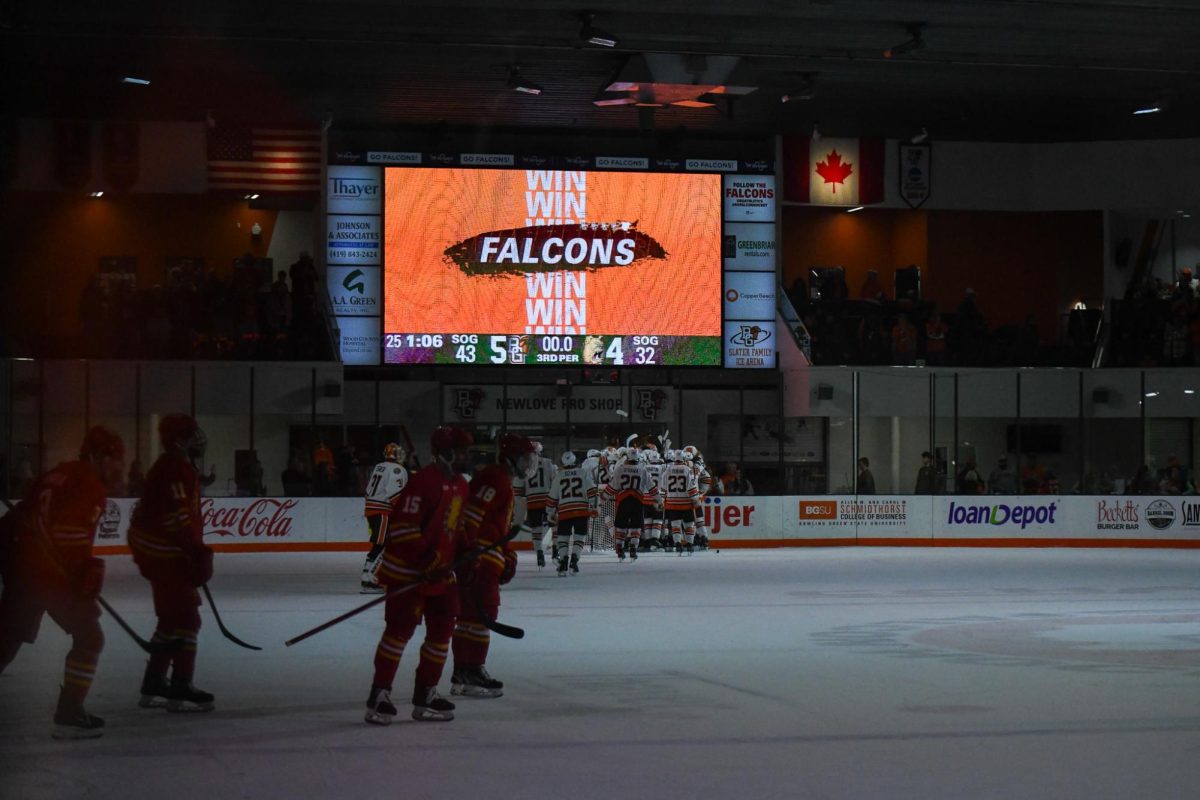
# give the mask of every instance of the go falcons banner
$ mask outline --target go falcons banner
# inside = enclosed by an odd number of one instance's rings
[[[884,198],[884,139],[823,138],[817,142],[807,137],[785,137],[783,148],[785,200],[794,202],[833,206],[857,206],[881,202]]]

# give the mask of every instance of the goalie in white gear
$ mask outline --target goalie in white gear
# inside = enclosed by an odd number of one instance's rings
[[[364,514],[370,531],[371,546],[362,570],[361,583],[361,593],[382,593],[385,589],[376,581],[375,572],[386,541],[387,523],[393,502],[407,484],[408,474],[402,464],[406,457],[405,449],[396,443],[389,443],[383,448],[383,460],[375,465],[367,483]]]
[[[537,457],[537,461],[531,474],[525,481],[526,514],[521,531],[528,533],[536,553],[537,564],[540,568],[545,566],[544,541],[550,529],[549,521],[546,514],[551,486],[554,480],[557,469],[551,460],[542,456],[542,443],[534,441],[534,446]]]
[[[605,548],[614,546],[615,531],[614,527],[615,513],[615,501],[605,491],[610,481],[612,472],[619,461],[617,448],[610,444],[599,454],[594,482],[597,488],[597,516],[593,524],[593,548]]]
[[[680,451],[672,451],[672,462],[664,469],[661,480],[665,495],[665,507],[666,519],[677,552],[683,554],[685,547],[689,554],[693,552],[696,527],[696,514],[699,504],[699,494],[695,471],[688,462],[687,454]]]
[[[561,456],[562,468],[558,470],[550,488],[548,510],[548,515],[555,526],[553,536],[553,555],[559,576],[565,576],[569,567],[572,573],[579,573],[579,558],[587,535],[588,523],[594,513],[592,505],[596,495],[596,488],[589,471],[578,465],[574,452],[566,451]]]

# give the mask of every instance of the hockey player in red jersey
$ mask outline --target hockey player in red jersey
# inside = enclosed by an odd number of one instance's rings
[[[139,571],[150,582],[157,622],[152,641],[184,640],[179,651],[151,654],[142,682],[140,708],[165,708],[173,712],[211,711],[214,707],[214,696],[193,686],[200,618],[198,588],[206,584],[213,574],[213,550],[203,543],[203,523],[200,511],[201,484],[196,464],[202,459],[208,440],[196,421],[188,414],[176,413],[163,417],[158,428],[163,451],[147,475],[142,495],[131,518],[128,542]],[[172,672],[168,683],[168,667]]]
[[[63,682],[54,719],[54,738],[93,738],[102,735],[104,721],[84,710],[83,704],[90,688],[104,642],[97,599],[103,583],[104,562],[92,556],[96,526],[106,505],[108,487],[117,485],[123,473],[124,448],[119,436],[104,427],[95,427],[86,432],[77,461],[62,463],[36,480],[21,503],[3,521],[15,543],[4,569],[4,588],[0,600],[0,673],[12,661],[22,644],[35,642],[43,614],[48,614],[73,640],[66,658]]]
[[[458,427],[440,427],[432,433],[433,463],[414,473],[393,503],[388,518],[386,545],[375,577],[390,591],[414,582],[424,582],[415,590],[397,594],[385,602],[385,628],[374,657],[375,670],[364,719],[370,724],[389,725],[398,711],[389,697],[400,660],[419,623],[424,620],[426,630],[415,677],[412,718],[419,721],[452,721],[455,705],[438,695],[436,688],[442,674],[459,608],[454,574],[449,569],[456,557],[463,504],[469,487],[461,473],[467,468],[468,449],[472,443],[471,435]]]
[[[537,466],[537,456],[533,442],[524,436],[507,434],[500,438],[498,461],[480,471],[471,481],[468,500],[463,516],[462,549],[483,548],[484,552],[463,571],[460,589],[462,607],[453,640],[454,669],[452,675],[452,694],[473,697],[500,697],[503,692],[503,683],[491,677],[485,667],[490,641],[490,632],[485,623],[486,618],[495,619],[500,603],[500,586],[513,578],[517,564],[516,554],[507,543],[497,546],[509,533],[513,525],[514,495],[512,485],[514,478],[528,478]]]

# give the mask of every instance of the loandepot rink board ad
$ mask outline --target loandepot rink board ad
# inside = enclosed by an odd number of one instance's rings
[[[385,363],[643,365],[720,365],[722,361],[722,188],[720,175],[543,170],[394,168],[385,170],[383,351]]]

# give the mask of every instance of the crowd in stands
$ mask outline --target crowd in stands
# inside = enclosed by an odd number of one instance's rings
[[[1112,334],[1110,338],[1111,364],[1117,366],[1139,367],[1200,365],[1200,304],[1197,297],[1196,282],[1190,269],[1183,269],[1177,282],[1167,283],[1159,279],[1147,280],[1131,291],[1126,299],[1114,303],[1112,310]]]
[[[228,279],[217,274],[217,270],[184,260],[170,268],[165,284],[142,289],[122,280],[102,281],[98,275],[89,280],[79,299],[82,356],[96,358],[204,360],[223,359],[325,360],[332,357],[318,289],[318,274],[312,259],[304,252],[288,271],[281,270],[271,276],[271,261],[248,254],[237,260]]]
[[[878,272],[871,270],[856,295],[851,296],[843,280],[825,278],[815,300],[803,277],[795,279],[786,293],[810,335],[812,363],[820,365],[903,365],[926,364],[932,366],[1061,366],[1090,364],[1095,345],[1095,326],[1086,315],[1072,315],[1066,344],[1046,346],[1033,314],[1028,314],[1022,324],[990,328],[979,308],[976,291],[969,288],[953,311],[944,311],[920,299],[917,290],[908,290],[893,300],[879,280]]]

